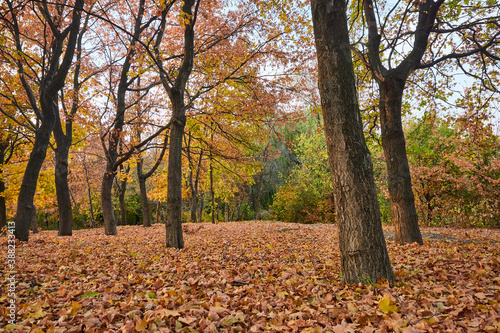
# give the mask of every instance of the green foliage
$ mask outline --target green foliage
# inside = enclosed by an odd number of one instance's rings
[[[295,130],[299,132],[296,136],[293,148],[299,160],[299,164],[292,170],[285,183],[278,191],[275,196],[271,209],[275,218],[282,221],[297,222],[303,223],[334,222],[334,216],[331,179],[329,170],[325,139],[321,121],[313,115],[308,117],[305,123],[299,125]]]

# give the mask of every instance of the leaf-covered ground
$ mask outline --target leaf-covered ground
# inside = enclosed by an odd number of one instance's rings
[[[182,250],[166,249],[164,245],[165,230],[163,224],[147,228],[136,226],[118,227],[118,236],[104,236],[102,230],[79,230],[71,237],[58,237],[54,231],[31,235],[29,243],[18,243],[17,330],[25,332],[359,332],[500,332],[500,231],[485,230],[424,229],[425,245],[394,245],[390,228],[385,228],[390,255],[397,281],[393,286],[383,283],[363,285],[347,285],[341,282],[336,225],[304,225],[268,222],[234,223],[184,225],[186,247]],[[8,299],[3,287],[0,299],[0,317],[5,315]],[[10,330],[3,316],[0,331]],[[0,241],[3,249],[8,247],[3,236]]]

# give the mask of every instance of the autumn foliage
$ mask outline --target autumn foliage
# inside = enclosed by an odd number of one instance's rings
[[[500,265],[498,261],[500,236],[499,231],[455,229],[423,228],[424,245],[395,246],[393,233],[389,227],[385,229],[389,252],[397,281],[392,287],[382,281],[366,281],[367,285],[345,285],[339,274],[340,261],[336,225],[307,225],[267,222],[242,222],[217,224],[184,224],[186,247],[182,250],[166,249],[163,243],[165,228],[157,223],[151,229],[135,226],[120,226],[117,237],[108,237],[96,230],[77,230],[71,238],[60,238],[55,231],[45,231],[33,236],[30,242],[18,244],[18,328],[25,332],[89,332],[108,331],[131,332],[419,332],[467,331],[472,332],[497,332],[500,325]],[[6,312],[7,298],[0,294],[0,317]],[[3,326],[2,332],[14,328]],[[3,238],[1,248],[7,245]]]

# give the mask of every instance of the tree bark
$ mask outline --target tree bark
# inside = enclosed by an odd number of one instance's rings
[[[391,205],[392,219],[396,233],[396,242],[400,244],[417,242],[422,245],[422,237],[420,232],[412,189],[410,172],[406,155],[405,140],[401,119],[401,110],[404,86],[409,76],[419,65],[426,51],[430,34],[434,26],[439,9],[445,0],[425,1],[418,2],[418,21],[414,30],[415,34],[411,51],[397,66],[390,69],[384,67],[382,61],[383,53],[380,47],[381,40],[373,0],[363,0],[363,5],[365,20],[368,30],[367,56],[368,66],[378,84],[380,96],[379,108],[381,123],[382,144],[388,172],[388,185]]]
[[[31,223],[31,225],[33,233],[37,233],[39,232],[38,227],[38,223],[36,211],[36,207],[34,207],[33,212]]]
[[[58,131],[61,129],[56,126],[54,133],[57,145],[56,153],[55,182],[56,194],[58,206],[59,224],[58,236],[71,236],[72,234],[73,219],[71,199],[69,190],[68,177],[68,160],[69,150],[71,143],[71,139]]]
[[[21,241],[28,241],[29,237],[29,229],[31,224],[34,207],[33,201],[36,190],[37,182],[40,171],[46,156],[46,152],[50,141],[50,137],[55,124],[55,112],[48,110],[44,114],[44,119],[41,125],[35,133],[35,140],[32,151],[26,167],[18,197],[17,209],[15,223],[15,237]],[[55,97],[57,101],[57,95]]]
[[[95,219],[93,207],[93,202],[91,192],[90,180],[88,174],[88,172],[85,161],[86,160],[86,156],[84,154],[83,168],[84,166],[85,175],[87,186],[87,190],[88,194],[90,211],[91,215],[91,224],[92,228],[95,228]]]
[[[126,190],[127,184],[127,180],[123,179],[119,185],[118,183],[118,195],[119,199],[120,215],[120,225],[127,225],[127,213],[125,199]]]
[[[339,231],[339,241],[343,279],[348,283],[371,283],[383,278],[394,282],[394,278],[383,234],[370,154],[365,141],[357,98],[347,25],[346,4],[344,0],[313,0],[311,4],[318,63],[319,85],[329,160],[332,177]]]
[[[210,150],[210,159],[209,174],[210,182],[211,202],[211,223],[214,224],[216,223],[215,218],[215,194],[213,176],[213,170],[212,157],[212,153]],[[212,138],[213,140],[213,135]]]
[[[166,246],[179,249],[184,247],[181,216],[182,212],[182,142],[186,120],[184,107],[183,94],[175,90],[171,92],[172,98],[173,113],[171,126],[169,155],[168,166],[167,205],[166,220]]]
[[[418,222],[418,216],[416,210],[409,165],[406,152],[406,148],[405,137],[402,124],[401,113],[402,102],[404,85],[404,81],[393,79],[386,77],[384,82],[379,82],[380,92],[380,101],[379,105],[381,118],[381,134],[383,150],[388,172],[388,188],[389,192],[393,225],[394,225],[396,242],[400,244],[417,242],[419,244],[423,244],[422,238]]]
[[[27,94],[32,108],[36,112],[41,124],[35,132],[35,141],[26,168],[18,197],[18,203],[16,215],[15,236],[21,241],[29,241],[29,229],[34,208],[33,201],[39,174],[45,158],[50,139],[56,120],[58,93],[63,87],[74,56],[78,36],[80,28],[81,14],[85,0],[77,0],[72,11],[71,24],[62,32],[57,30],[61,27],[54,25],[50,27],[54,36],[51,44],[50,55],[48,61],[49,67],[40,81],[39,92],[39,107],[33,91],[26,79],[24,72],[24,65],[20,58],[17,64],[18,70],[23,87]],[[14,13],[12,25],[17,49],[21,55],[23,51],[17,17]],[[7,2],[10,11],[14,12],[11,1]],[[51,16],[47,11],[46,15]]]
[[[105,235],[117,235],[116,225],[116,221],[112,201],[112,188],[113,182],[115,175],[114,171],[107,170],[104,174],[101,186],[101,205],[104,223]]]
[[[197,223],[197,218],[198,202],[198,198],[197,196],[198,194],[193,193],[191,200],[190,209],[190,218],[191,222],[196,223]]]
[[[5,184],[3,176],[3,166],[5,162],[6,151],[8,146],[8,142],[0,141],[0,167],[0,181],[0,234],[2,229],[2,228],[7,226],[7,214],[5,196]]]
[[[151,227],[151,220],[149,202],[147,194],[146,182],[146,178],[144,176],[140,176],[138,177],[139,183],[141,200],[141,204],[143,213],[143,226],[146,227]],[[142,172],[142,162],[142,161],[137,163],[137,168],[139,171],[139,164],[140,162],[141,166],[140,168]]]

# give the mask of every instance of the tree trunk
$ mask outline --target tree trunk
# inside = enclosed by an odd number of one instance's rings
[[[113,171],[109,171],[107,170],[104,174],[101,186],[101,205],[104,223],[105,235],[116,235],[117,233],[115,216],[113,207],[112,198],[112,188],[113,182],[115,175]]]
[[[197,223],[197,219],[198,201],[198,195],[193,193],[191,200],[190,211],[190,218],[191,222],[196,223]]]
[[[29,237],[29,229],[31,224],[34,206],[33,202],[37,184],[39,173],[45,159],[47,150],[55,123],[55,115],[54,111],[46,111],[41,126],[36,130],[35,137],[35,141],[33,147],[23,178],[18,198],[18,202],[15,223],[15,237],[21,241],[28,241]]]
[[[396,242],[400,244],[418,242],[416,243],[423,244],[422,238],[419,226],[411,180],[409,165],[406,152],[405,138],[402,125],[401,112],[404,84],[403,82],[387,77],[384,82],[379,83],[381,100],[379,104],[381,117],[381,133],[383,150],[388,172],[388,186],[391,206],[392,220],[395,230],[395,234]]]
[[[261,207],[262,187],[262,180],[263,176],[262,172],[258,172],[256,179],[257,178],[256,186],[257,184],[257,196],[255,204],[255,208],[256,212],[255,216],[255,220],[261,220]]]
[[[127,181],[128,180],[124,179],[121,182],[121,184],[117,182],[118,186],[119,208],[120,206],[120,224],[124,226],[125,225],[127,225],[127,213],[126,208],[125,197],[127,185]]]
[[[212,154],[210,151],[210,167],[209,174],[210,182],[211,202],[211,221],[214,225],[215,223],[215,195],[213,177],[213,169],[212,158]],[[213,140],[213,135],[212,138]]]
[[[8,146],[8,144],[3,142],[0,142],[0,234],[2,229],[2,228],[7,226],[7,214],[5,196],[5,189],[6,191],[3,173],[3,167],[5,160],[6,150]]]
[[[339,242],[343,279],[348,283],[370,283],[382,278],[395,281],[384,239],[373,174],[373,169],[369,151],[365,141],[357,98],[347,25],[345,0],[313,0],[311,3],[318,62],[319,85],[329,161],[332,177],[339,231]]]
[[[186,120],[184,105],[181,92],[176,91],[171,92],[173,96],[172,100],[173,112],[170,137],[170,144],[168,166],[167,205],[166,220],[166,246],[179,249],[184,247],[181,216],[182,214],[182,142]]]
[[[38,227],[38,223],[36,211],[36,207],[34,207],[33,212],[31,223],[31,225],[33,233],[37,233],[39,232]]]
[[[146,227],[151,227],[151,222],[150,211],[149,202],[147,194],[146,183],[146,178],[142,176],[140,176],[139,178],[138,176],[139,182],[140,192],[142,209],[143,211],[143,226]],[[138,169],[139,171],[139,166]]]
[[[199,211],[198,216],[200,224],[202,221],[203,223],[203,219],[204,201],[204,193],[203,191],[200,195],[199,207]]]
[[[226,201],[225,203],[225,221],[226,223],[229,222],[229,205]]]
[[[68,158],[71,141],[71,137],[66,136],[62,131],[60,122],[58,121],[54,130],[54,136],[56,140],[57,146],[55,150],[56,163],[55,170],[55,181],[56,195],[58,207],[59,225],[59,229],[58,236],[71,236],[72,234],[73,217],[71,200],[68,181]]]

